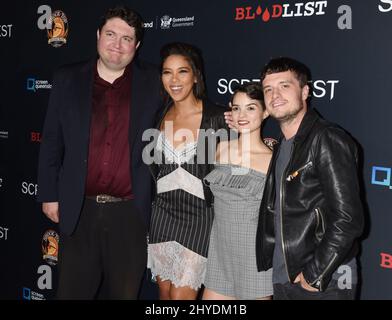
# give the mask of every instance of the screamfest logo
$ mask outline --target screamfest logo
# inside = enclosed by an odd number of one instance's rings
[[[261,4],[257,6],[235,7],[235,21],[252,20],[260,19],[264,22],[268,22],[272,19],[282,18],[297,17],[306,17],[316,15],[324,15],[326,14],[325,10],[328,4],[328,1],[312,1],[304,3],[303,2],[292,4],[293,3],[278,4],[274,4],[269,6],[265,6]]]
[[[52,14],[48,22],[51,27],[51,28],[47,30],[48,39],[48,44],[51,44],[54,48],[60,47],[67,42],[67,38],[69,29],[68,25],[68,21],[66,16],[65,13],[60,10],[55,10]]]
[[[57,264],[58,258],[59,240],[59,236],[56,231],[52,230],[49,230],[45,232],[45,233],[42,240],[42,248],[43,258],[48,264],[53,266]]]
[[[312,86],[312,96],[316,98],[328,98],[329,100],[333,100],[335,95],[336,89],[341,80],[323,80],[319,79],[317,80],[311,81],[310,85]],[[259,83],[261,79],[239,78],[219,78],[217,84],[217,92],[222,95],[229,94],[227,93],[233,94],[235,89],[240,85],[242,85],[245,83],[252,82]]]

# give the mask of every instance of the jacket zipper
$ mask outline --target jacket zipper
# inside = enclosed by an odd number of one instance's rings
[[[312,283],[310,284],[312,285],[316,284],[317,287],[321,289],[320,290],[321,292],[323,289],[321,285],[321,281],[327,271],[329,270],[333,263],[336,259],[338,255],[336,252],[335,252],[332,259],[329,263],[325,269],[317,279]]]
[[[304,170],[313,165],[312,161],[309,162],[295,171],[290,174],[287,178],[286,180],[288,181],[292,181],[294,178],[298,176],[300,172]]]
[[[317,219],[316,226],[316,231],[317,231],[320,224],[320,221],[319,212],[317,208],[315,209],[316,217],[316,221]]]
[[[317,208],[315,209],[317,220],[317,229],[320,223],[321,220],[322,229],[324,233],[325,232],[325,228],[323,218],[321,212],[319,208]]]
[[[283,174],[280,180],[280,225],[280,237],[282,241],[282,247],[284,262],[287,275],[287,276],[290,281],[289,269],[288,271],[287,263],[286,252],[284,244],[283,235],[283,178],[284,178],[286,174],[286,170],[284,170]],[[289,166],[285,167],[288,168],[288,167]]]

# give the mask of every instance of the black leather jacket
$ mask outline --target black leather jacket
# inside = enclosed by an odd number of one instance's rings
[[[307,282],[321,291],[326,289],[334,271],[342,264],[352,259],[357,253],[358,246],[356,240],[362,233],[364,224],[362,204],[360,200],[357,168],[358,154],[356,145],[349,135],[336,125],[328,122],[320,117],[314,110],[308,110],[304,117],[294,140],[291,158],[282,176],[282,181],[275,182],[275,164],[280,144],[275,145],[261,206],[260,211],[256,242],[257,267],[259,271],[266,270],[272,267],[272,260],[275,240],[274,227],[274,214],[275,196],[280,197],[282,210],[280,214],[282,230],[282,243],[288,276],[291,282],[302,272]],[[275,195],[275,183],[281,183],[281,194]]]
[[[230,133],[224,118],[224,112],[229,110],[227,107],[215,104],[207,99],[203,99],[203,107],[201,124],[200,129],[204,129],[206,133],[205,137],[200,134],[199,135],[197,150],[198,155],[204,155],[200,158],[205,160],[198,162],[199,158],[196,158],[195,164],[198,166],[199,179],[203,179],[214,167],[216,147],[220,140],[220,134],[224,140],[225,135],[229,135]],[[210,189],[207,185],[203,184],[204,196],[208,207],[211,207],[212,203],[212,194]],[[161,122],[171,106],[169,105],[162,109],[156,120],[156,129],[161,128]],[[156,182],[159,172],[159,167],[156,160],[148,165],[155,181]],[[146,152],[153,157],[156,157],[157,153],[155,149],[155,145],[151,144],[151,148],[145,148],[144,152]],[[154,137],[155,143],[157,140],[157,136]],[[200,152],[203,147],[204,152]],[[156,191],[156,189],[153,196],[154,199]],[[155,132],[158,134],[159,130]]]

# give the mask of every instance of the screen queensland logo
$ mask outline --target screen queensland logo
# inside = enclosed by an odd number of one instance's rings
[[[23,300],[46,300],[45,296],[42,294],[32,290],[31,289],[27,287],[23,287]]]
[[[319,1],[299,2],[293,3],[293,2],[270,4],[262,1],[254,2],[254,5],[249,5],[249,1],[246,1],[246,5],[235,7],[234,20],[238,22],[245,21],[259,20],[265,22],[271,21],[275,19],[304,17],[325,15],[328,4],[328,1]]]
[[[26,87],[27,91],[36,92],[39,90],[48,90],[52,89],[52,85],[48,80],[36,79],[36,77],[28,77],[26,81]]]
[[[392,183],[391,178],[392,168],[377,166],[372,166],[371,184],[386,188],[390,190],[392,190]]]

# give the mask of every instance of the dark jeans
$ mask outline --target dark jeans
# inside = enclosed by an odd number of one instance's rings
[[[76,231],[71,236],[61,235],[59,246],[59,281],[57,295],[57,299],[93,299],[98,297],[109,299],[136,299],[146,266],[147,254],[146,227],[133,204],[132,200],[113,203],[100,204],[91,199],[86,199]]]
[[[273,299],[276,300],[354,300],[356,288],[356,284],[352,284],[352,289],[339,289],[337,280],[332,280],[327,288],[324,292],[311,292],[304,289],[302,287],[299,283],[293,284],[288,282],[284,284],[274,284],[274,292]]]

